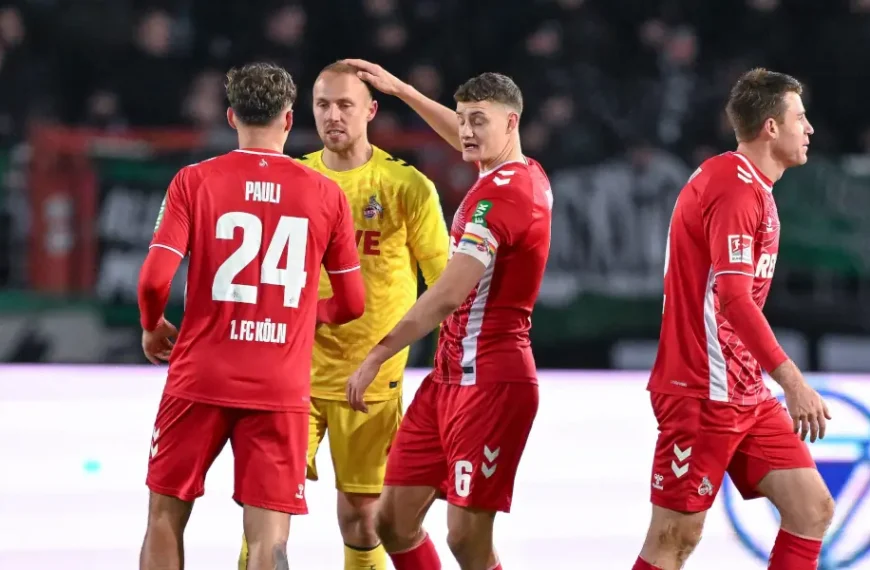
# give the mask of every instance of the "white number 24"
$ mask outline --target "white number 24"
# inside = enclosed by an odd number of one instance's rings
[[[262,262],[259,281],[264,284],[284,286],[284,307],[298,308],[301,293],[306,283],[305,260],[308,232],[308,218],[281,216]],[[235,228],[242,228],[242,242],[238,249],[229,256],[218,269],[213,280],[212,297],[215,301],[235,302],[257,304],[258,286],[232,283],[237,275],[258,256],[263,238],[262,221],[253,214],[241,212],[228,212],[219,217],[216,226],[216,238],[224,240],[233,240]],[[279,269],[279,263],[286,247],[287,253],[286,269]]]

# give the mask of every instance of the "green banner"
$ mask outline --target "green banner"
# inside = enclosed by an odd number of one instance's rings
[[[870,174],[870,169],[845,168],[838,163],[822,158],[814,158],[806,165],[788,172],[775,187],[775,194],[782,225],[780,253],[776,268],[783,264],[790,269],[813,271],[827,270],[841,276],[870,277]]]

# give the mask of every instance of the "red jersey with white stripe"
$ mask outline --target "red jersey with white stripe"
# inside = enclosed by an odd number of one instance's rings
[[[742,153],[728,152],[705,161],[695,172],[679,194],[670,224],[665,262],[663,314],[659,347],[648,388],[652,392],[688,396],[743,405],[754,405],[772,397],[762,378],[762,369],[720,313],[716,284],[717,276],[730,273],[743,274],[753,277],[751,298],[762,309],[770,288],[778,254],[780,223],[770,181]]]
[[[224,406],[281,411],[309,411],[310,374],[321,264],[330,272],[345,272],[360,269],[352,217],[345,195],[333,181],[281,154],[256,150],[239,150],[182,169],[174,178],[168,190],[151,246],[169,249],[181,256],[190,255],[185,313],[178,340],[172,352],[165,392],[172,396]]]
[[[433,381],[466,385],[485,382],[537,382],[536,368],[529,339],[532,309],[540,289],[549,252],[552,200],[549,181],[543,169],[536,161],[527,158],[525,162],[509,162],[481,174],[477,182],[467,193],[454,217],[451,229],[451,255],[457,252],[473,256],[486,266],[483,277],[462,305],[441,325]]]

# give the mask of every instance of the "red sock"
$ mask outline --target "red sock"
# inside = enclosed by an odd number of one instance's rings
[[[640,557],[639,556],[632,569],[633,570],[661,570],[661,569],[647,562]]]
[[[768,570],[817,570],[822,545],[822,541],[813,539],[802,538],[781,529],[778,534],[770,557]]]
[[[442,567],[435,547],[428,534],[420,544],[409,550],[397,553],[388,553],[396,570],[441,570]]]

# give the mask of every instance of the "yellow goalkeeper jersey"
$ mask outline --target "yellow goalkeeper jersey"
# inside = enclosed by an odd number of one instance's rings
[[[344,325],[322,325],[317,328],[312,365],[312,398],[345,400],[346,382],[368,353],[401,319],[416,301],[418,289],[418,264],[429,287],[437,280],[447,263],[449,239],[438,196],[433,183],[414,167],[374,146],[371,159],[360,167],[347,171],[332,171],[324,165],[321,150],[307,155],[299,161],[335,181],[345,192],[352,211],[366,292],[365,314],[360,318]],[[407,348],[385,363],[366,394],[366,401],[383,401],[401,397],[403,376],[408,358]],[[327,274],[322,270],[319,285],[319,298],[329,298],[332,294]]]

